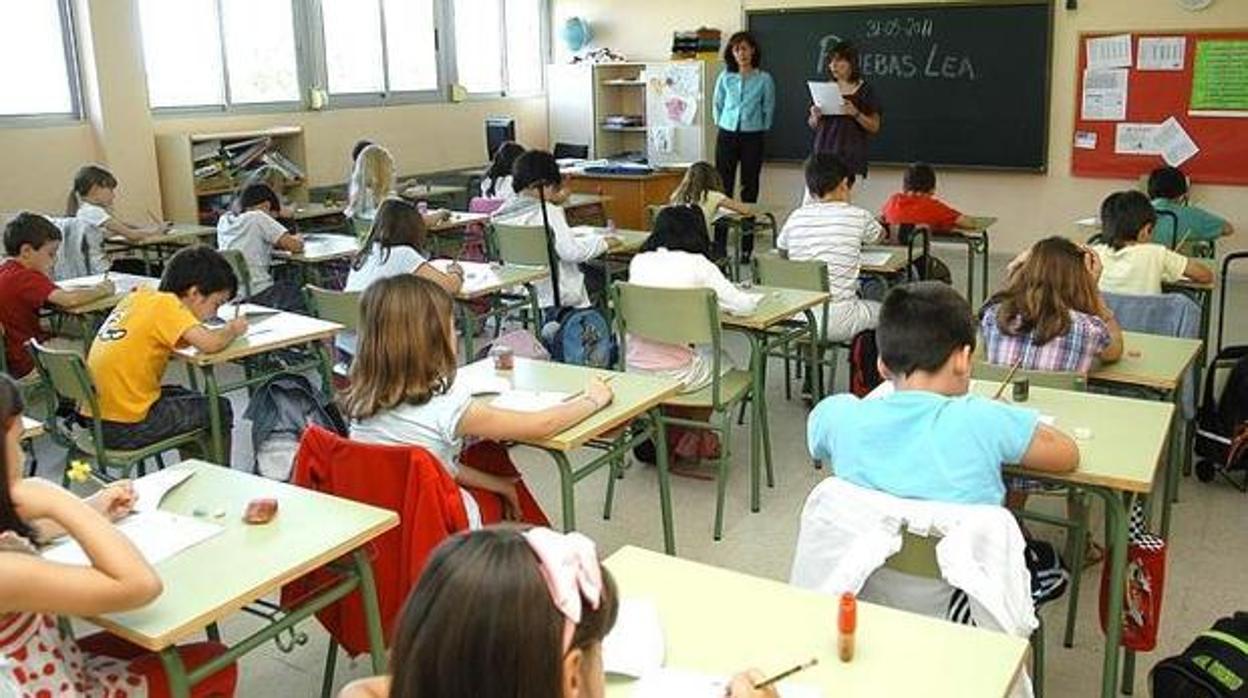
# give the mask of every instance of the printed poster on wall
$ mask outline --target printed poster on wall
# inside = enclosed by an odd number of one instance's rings
[[[1211,116],[1248,116],[1248,40],[1201,40],[1196,42],[1191,95],[1189,108],[1191,112]],[[1237,114],[1228,114],[1224,112],[1240,112]]]

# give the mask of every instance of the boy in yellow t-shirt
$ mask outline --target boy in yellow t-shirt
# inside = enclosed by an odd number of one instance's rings
[[[1124,191],[1110,194],[1101,205],[1102,242],[1092,246],[1102,263],[1102,271],[1099,281],[1099,289],[1103,292],[1134,295],[1160,295],[1163,283],[1172,283],[1184,278],[1200,283],[1211,283],[1214,277],[1212,271],[1207,267],[1152,241],[1156,213],[1147,197],[1139,191]]]
[[[246,319],[233,319],[217,329],[209,329],[200,322],[216,316],[219,307],[237,293],[237,279],[228,262],[218,252],[203,245],[180,250],[167,263],[158,290],[138,289],[122,300],[99,329],[86,360],[97,389],[105,446],[116,449],[137,449],[190,430],[209,427],[209,398],[178,385],[160,385],[170,356],[177,347],[190,346],[207,353],[219,351],[247,330]],[[226,435],[232,424],[232,410],[227,399],[218,398]]]

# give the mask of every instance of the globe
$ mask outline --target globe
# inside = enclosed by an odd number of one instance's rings
[[[568,18],[560,31],[560,35],[568,50],[573,52],[578,51],[587,46],[592,37],[592,33],[589,24],[583,19],[579,17]]]

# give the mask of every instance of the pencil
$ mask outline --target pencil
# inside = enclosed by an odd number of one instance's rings
[[[757,690],[762,689],[799,672],[816,665],[818,661],[817,657],[813,657],[805,663],[798,664],[753,686]]]
[[[1021,354],[1017,361],[1011,367],[992,399],[995,400],[999,400],[1002,396],[1007,385],[1009,385],[1012,378],[1021,365],[1023,358]]]
[[[1188,238],[1191,231],[1189,227],[1178,240],[1176,244],[1174,249],[1177,251],[1181,250],[1183,245]]]

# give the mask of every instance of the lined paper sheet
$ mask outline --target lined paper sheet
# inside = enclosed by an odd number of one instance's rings
[[[663,631],[657,607],[652,599],[621,599],[616,624],[603,642],[603,666],[607,673],[638,678],[660,668],[664,662],[665,648]]]
[[[536,412],[560,405],[568,399],[573,393],[549,391],[511,390],[498,396],[490,402],[491,406],[500,409],[522,412]]]
[[[219,534],[224,530],[223,526],[193,518],[158,510],[141,512],[130,515],[117,524],[118,530],[133,543],[146,561],[154,565],[173,556],[182,551]],[[71,539],[51,547],[42,553],[44,559],[70,565],[87,566],[91,564],[85,552],[77,542]]]

